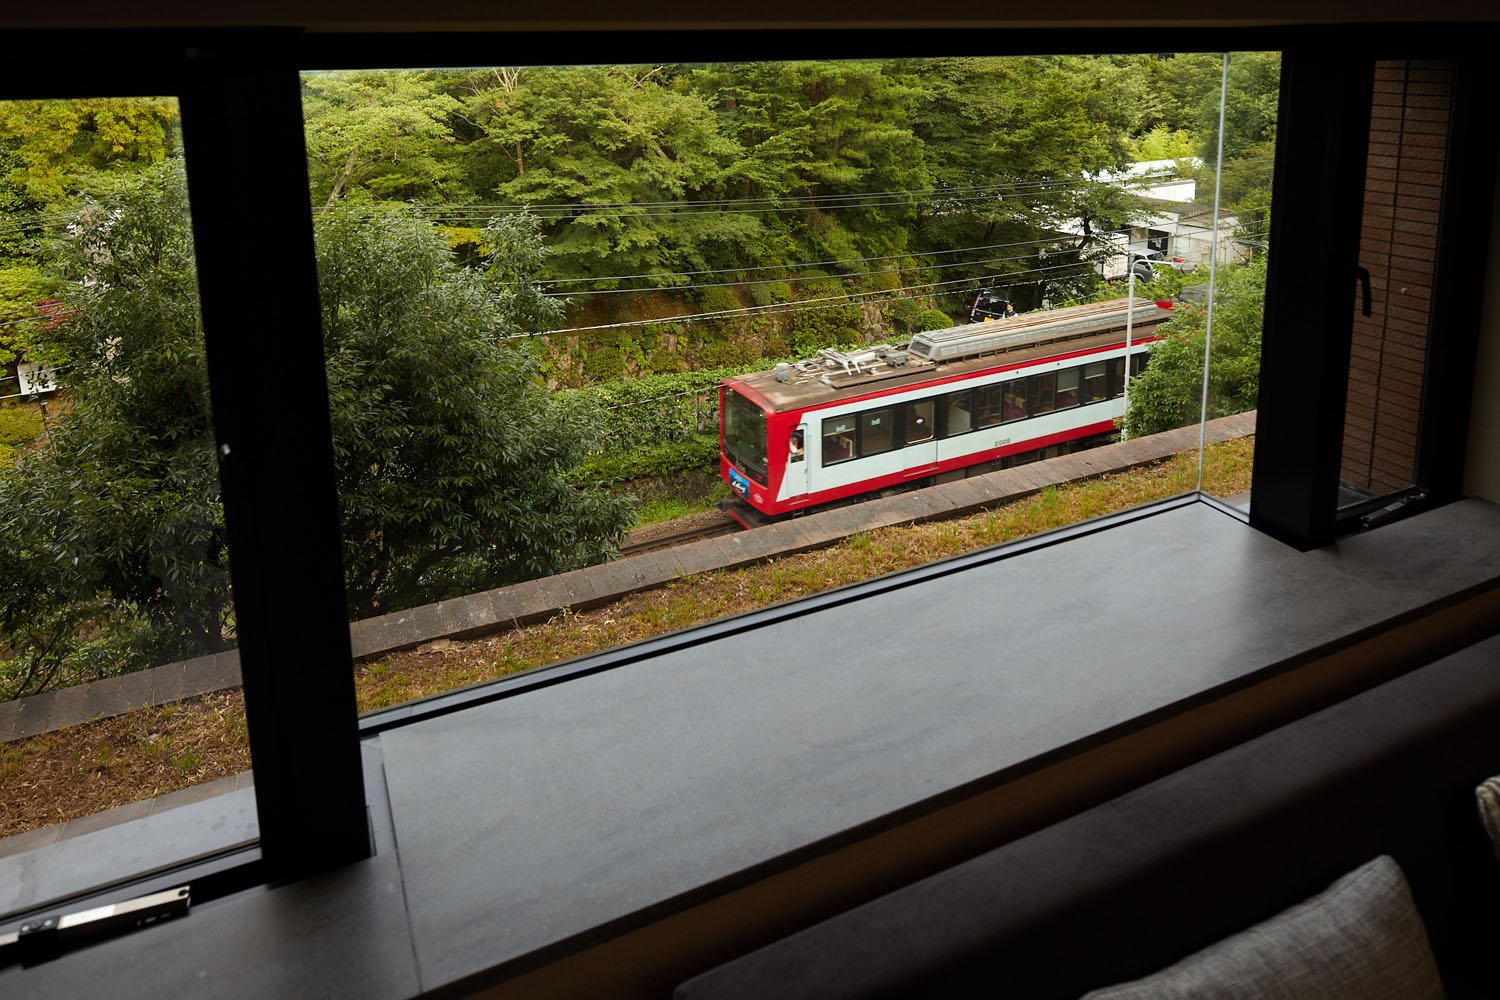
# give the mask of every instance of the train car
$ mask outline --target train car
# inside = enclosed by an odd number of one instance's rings
[[[1140,298],[1087,304],[918,334],[909,343],[848,352],[826,349],[815,358],[720,382],[721,475],[748,510],[730,509],[744,523],[773,518],[866,493],[909,488],[1060,454],[1113,433],[1125,407],[1126,364],[1134,375],[1143,369],[1159,323],[1171,316],[1168,306]]]

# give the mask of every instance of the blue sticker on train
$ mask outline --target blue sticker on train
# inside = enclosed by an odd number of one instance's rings
[[[736,470],[732,467],[729,467],[729,474],[730,484],[733,489],[743,497],[748,498],[750,485],[748,480]]]

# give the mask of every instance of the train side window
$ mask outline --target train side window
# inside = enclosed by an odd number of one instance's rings
[[[1056,385],[1055,408],[1059,410],[1074,407],[1079,404],[1080,369],[1076,367],[1062,370],[1056,373]]]
[[[1107,393],[1109,398],[1115,398],[1123,395],[1123,378],[1125,362],[1124,358],[1114,358],[1106,361],[1106,371]]]
[[[976,427],[983,428],[994,426],[1002,422],[1002,394],[1000,385],[991,385],[974,389]]]
[[[1089,403],[1097,402],[1106,398],[1106,366],[1104,362],[1097,362],[1086,365],[1083,369],[1083,403]]]
[[[1030,404],[1029,411],[1033,416],[1052,412],[1054,408],[1056,377],[1055,372],[1041,375],[1033,376],[1030,380]]]
[[[1142,374],[1146,368],[1148,363],[1149,354],[1145,352],[1141,352],[1133,355],[1131,359],[1131,372],[1132,378]]]
[[[825,419],[823,423],[822,442],[822,465],[827,466],[847,461],[855,458],[855,420],[853,415]]]
[[[1003,407],[1003,421],[1008,422],[1023,419],[1027,416],[1027,379],[1018,379],[1003,383],[1002,389]]]
[[[948,394],[943,397],[944,405],[944,437],[951,437],[965,433],[973,429],[974,425],[970,407],[970,392],[966,390]]]
[[[891,408],[878,409],[860,413],[860,455],[866,456],[889,451],[893,446],[892,433],[893,422]]]
[[[934,401],[930,399],[908,403],[905,409],[905,433],[904,440],[907,445],[926,442],[934,438]]]

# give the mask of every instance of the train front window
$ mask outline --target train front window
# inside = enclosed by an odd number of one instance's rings
[[[767,427],[765,414],[749,400],[731,390],[727,393],[724,415],[724,448],[729,461],[747,475],[762,481],[766,478]]]

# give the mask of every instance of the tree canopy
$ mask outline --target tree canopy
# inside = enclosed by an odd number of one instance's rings
[[[721,314],[668,335],[585,332],[578,349],[555,345],[550,374],[571,385],[595,370],[662,371],[722,363],[741,353],[713,341],[752,341],[771,354],[806,318],[757,326],[731,315],[745,307],[829,296],[878,290],[961,311],[961,296],[980,284],[1009,285],[1023,308],[1091,295],[1099,279],[1095,262],[1113,251],[1102,239],[1140,213],[1140,202],[1107,176],[1148,151],[1185,162],[1211,142],[1218,106],[1219,56],[1156,55],[805,61],[688,66],[530,67],[438,72],[320,74],[308,80],[309,141],[317,165],[393,150],[376,173],[334,189],[327,165],[313,170],[316,203],[424,200],[458,245],[478,241],[470,221],[490,206],[533,207],[554,250],[542,276],[577,291],[563,327],[589,326],[699,311]],[[1233,59],[1229,162],[1256,159],[1235,177],[1237,192],[1268,171],[1257,150],[1275,125],[1275,53]],[[407,119],[363,143],[354,125],[399,96],[403,106],[433,117],[419,129]],[[333,92],[376,95],[331,105]],[[596,349],[620,364],[588,365]],[[622,294],[645,285],[653,294]]]
[[[317,241],[338,492],[345,536],[345,571],[352,614],[362,616],[582,566],[611,557],[629,519],[625,502],[600,488],[570,482],[564,474],[589,457],[596,424],[587,408],[562,405],[538,379],[539,360],[524,338],[525,324],[555,321],[536,301],[523,302],[514,282],[516,238],[534,237],[534,221],[507,219],[486,229],[486,240],[494,247],[482,269],[459,267],[444,240],[423,222],[404,213],[371,216],[338,213],[319,224]],[[539,304],[558,311],[553,299]]]
[[[588,411],[556,402],[537,378],[538,360],[524,333],[559,306],[537,297],[525,279],[540,257],[533,219],[506,219],[484,231],[491,248],[482,268],[462,268],[433,228],[403,212],[361,217],[342,212],[321,222],[318,241],[328,374],[351,614],[358,616],[461,594],[607,558],[628,521],[624,501],[565,476],[590,450],[592,427]],[[60,682],[95,677],[223,648],[232,642],[234,627],[185,189],[179,163],[169,161],[107,205],[85,211],[56,263],[69,312],[48,339],[69,356],[68,405],[52,415],[43,443],[0,471],[0,695],[28,694]]]
[[[1259,255],[1244,267],[1220,267],[1216,275],[1212,339],[1209,353],[1207,419],[1253,410],[1257,406],[1266,266],[1265,255]],[[1207,310],[1202,304],[1178,302],[1171,319],[1156,329],[1160,339],[1152,348],[1147,369],[1131,381],[1125,427],[1130,436],[1147,435],[1198,422],[1203,402],[1205,340],[1207,336]]]

